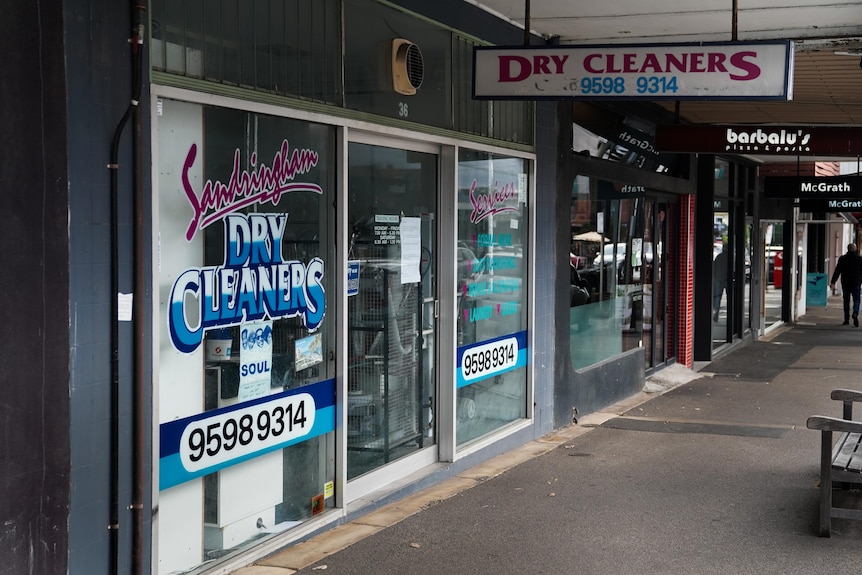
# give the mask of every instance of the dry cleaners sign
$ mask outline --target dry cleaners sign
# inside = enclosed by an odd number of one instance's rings
[[[478,47],[474,49],[474,71],[473,96],[477,99],[643,99],[649,100],[720,99],[763,99],[792,100],[793,60],[793,43],[788,41],[773,42],[733,43],[660,44],[500,47]]]

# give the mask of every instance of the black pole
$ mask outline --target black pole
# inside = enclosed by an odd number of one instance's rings
[[[134,450],[132,464],[132,574],[137,575],[144,573],[143,564],[144,462],[145,453],[144,442],[146,433],[145,414],[146,404],[144,364],[146,343],[144,323],[146,298],[146,276],[143,268],[146,235],[144,231],[144,195],[142,154],[143,150],[142,108],[137,104],[134,108],[133,137],[134,254],[135,259],[133,283],[134,287],[133,314],[134,339],[133,360],[133,374],[132,441]],[[134,100],[138,101],[142,92],[144,52],[144,16],[147,6],[133,1],[133,10],[135,21],[136,56],[134,64]]]
[[[738,0],[733,0],[732,5],[732,41],[738,41]]]

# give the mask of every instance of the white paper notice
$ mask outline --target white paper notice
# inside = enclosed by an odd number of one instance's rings
[[[421,247],[421,218],[415,217],[403,217],[400,224],[401,254],[401,284],[421,282],[420,271]]]
[[[518,203],[526,205],[527,201],[527,174],[518,174]]]
[[[133,294],[118,293],[118,321],[132,321]]]

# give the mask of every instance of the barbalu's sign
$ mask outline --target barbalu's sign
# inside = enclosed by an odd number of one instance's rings
[[[862,127],[804,126],[700,125],[661,125],[656,128],[656,147],[660,152],[773,155],[836,156],[854,157],[862,153]]]
[[[642,99],[646,100],[723,99],[765,99],[788,100],[792,99],[793,57],[793,44],[787,40],[749,43],[726,43],[595,45],[501,47],[474,47],[473,78],[473,98],[480,99]]]

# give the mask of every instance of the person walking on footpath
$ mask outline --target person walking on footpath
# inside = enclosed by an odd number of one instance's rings
[[[852,318],[855,328],[859,325],[858,316],[860,309],[860,285],[862,285],[862,258],[859,254],[856,244],[850,243],[847,247],[847,252],[838,258],[830,283],[830,288],[834,291],[835,285],[840,275],[842,288],[844,319],[843,325],[849,325],[850,316],[850,301],[852,296],[853,306]]]
[[[713,322],[718,322],[721,301],[723,293],[726,292],[728,276],[727,253],[727,245],[725,241],[722,244],[722,251],[717,254],[713,261]]]

